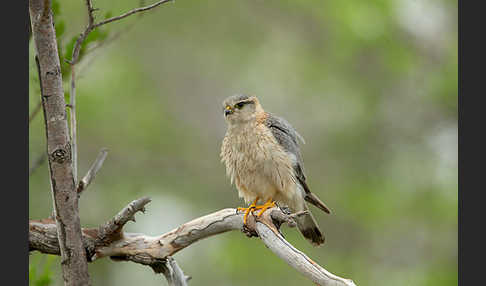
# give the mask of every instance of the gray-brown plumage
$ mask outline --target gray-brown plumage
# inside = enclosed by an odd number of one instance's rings
[[[236,185],[239,194],[247,203],[258,200],[265,202],[272,201],[288,206],[292,212],[308,210],[306,201],[316,206],[327,213],[330,213],[330,209],[309,190],[303,168],[303,160],[300,152],[299,141],[305,142],[298,132],[284,119],[271,114],[264,111],[257,98],[253,96],[235,95],[226,99],[223,103],[223,108],[228,127],[221,149],[221,157],[226,166],[226,171],[232,182]],[[320,231],[315,220],[309,211],[309,214],[296,218],[297,225],[302,234],[315,245],[321,245],[324,241],[324,237]]]

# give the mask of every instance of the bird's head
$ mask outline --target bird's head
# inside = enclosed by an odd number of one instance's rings
[[[247,123],[255,120],[258,114],[264,112],[257,98],[254,96],[242,95],[238,94],[226,98],[223,102],[223,113],[225,118],[229,125],[233,125]]]

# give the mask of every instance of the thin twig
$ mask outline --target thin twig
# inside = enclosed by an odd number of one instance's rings
[[[70,94],[70,132],[72,148],[72,159],[74,182],[76,186],[78,183],[78,174],[77,169],[78,163],[77,156],[78,158],[77,147],[77,135],[76,112],[76,106],[75,71],[75,64],[77,63],[82,44],[87,36],[93,29],[94,21],[94,17],[93,13],[95,10],[92,5],[92,0],[86,0],[86,4],[88,12],[88,24],[86,28],[82,34],[78,38],[73,49],[72,56],[70,63],[71,71]]]
[[[78,158],[77,147],[77,134],[76,111],[76,100],[75,77],[75,69],[74,64],[71,63],[71,75],[70,98],[70,105],[69,103],[70,111],[70,130],[72,150],[72,155],[73,175],[75,184],[78,184],[78,163],[77,156]]]
[[[38,113],[40,110],[42,105],[40,100],[34,109],[29,116],[29,125]]]
[[[88,23],[86,28],[82,34],[78,38],[73,49],[72,56],[70,63],[71,71],[70,94],[70,130],[72,149],[72,159],[74,182],[76,186],[78,183],[78,175],[77,168],[78,164],[77,159],[78,155],[77,150],[77,138],[76,109],[76,100],[75,77],[75,64],[77,63],[82,45],[85,39],[88,35],[93,29],[94,21],[94,17],[93,13],[95,10],[92,5],[92,0],[86,0],[86,4],[88,12]]]
[[[29,172],[29,176],[31,176],[35,170],[43,164],[46,158],[46,154],[44,153],[38,157],[34,162],[32,166],[30,167]]]
[[[121,15],[109,18],[102,21],[94,25],[94,28],[122,19],[136,13],[146,11],[154,8],[160,5],[174,0],[162,0],[147,6],[134,9],[127,12]]]
[[[88,22],[87,26],[84,31],[80,35],[76,41],[72,54],[72,58],[70,62],[71,63],[71,67],[77,63],[82,44],[90,32],[95,28],[94,25],[94,17],[93,12],[97,10],[93,8],[92,1],[90,0],[86,0],[86,4],[88,13]]]
[[[99,153],[97,157],[84,177],[79,181],[77,189],[78,194],[79,194],[88,188],[88,187],[94,179],[102,166],[106,158],[108,153],[108,149],[104,148],[103,148]]]

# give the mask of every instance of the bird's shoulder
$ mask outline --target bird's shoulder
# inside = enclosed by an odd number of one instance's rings
[[[275,115],[271,113],[265,112],[262,122],[266,127],[270,129],[273,135],[280,145],[288,152],[290,147],[290,149],[299,148],[299,142],[305,143],[303,138],[297,131],[288,121],[281,117]]]
[[[297,131],[288,121],[281,117],[274,115],[270,113],[267,113],[264,123],[271,131],[271,132],[278,143],[292,158],[294,171],[296,176],[303,185],[305,185],[305,181],[306,179],[303,168],[303,159],[301,155],[300,149],[299,142],[305,143],[304,139]],[[304,186],[305,190],[309,187]]]

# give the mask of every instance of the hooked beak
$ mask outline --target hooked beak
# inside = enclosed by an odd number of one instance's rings
[[[228,115],[233,113],[233,109],[229,106],[226,106],[225,111],[224,109],[224,113],[225,117],[228,116]]]

